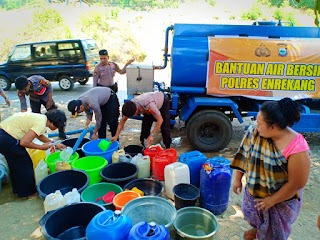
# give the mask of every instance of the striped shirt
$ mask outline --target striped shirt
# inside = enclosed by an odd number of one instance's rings
[[[247,184],[247,188],[250,194],[255,197],[266,197],[275,194],[288,180],[288,162],[280,150],[278,150],[271,139],[262,137],[255,127],[250,126],[247,131],[242,141],[234,159],[231,164],[230,167],[245,173]],[[297,139],[301,142],[305,147],[299,150],[300,152],[310,150],[305,139],[299,134]],[[285,152],[288,147],[291,148],[292,144],[290,143],[284,150]],[[297,153],[297,151],[292,151],[292,153]],[[299,198],[298,193],[295,198]],[[292,142],[296,141],[296,137]]]

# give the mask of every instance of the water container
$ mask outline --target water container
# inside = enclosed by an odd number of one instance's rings
[[[152,172],[153,176],[157,177],[159,181],[161,181],[165,180],[164,176],[164,172],[165,166],[169,165],[171,162],[171,158],[169,158],[165,155],[159,154],[154,157],[152,167]]]
[[[144,156],[140,153],[136,154],[135,156],[133,156],[131,161],[129,162],[136,165],[138,159],[142,159],[143,157]]]
[[[121,150],[115,151],[114,152],[112,155],[112,163],[116,163],[120,161],[119,160],[120,156],[121,156],[125,155],[125,151],[123,149],[119,149]]]
[[[147,156],[147,154],[150,158],[150,167],[152,171],[153,168],[153,160],[155,156],[156,155],[162,152],[163,152],[162,148],[158,146],[153,146],[155,147],[146,148],[144,151],[144,155]]]
[[[126,215],[121,214],[121,211],[117,210],[113,213],[110,209],[97,214],[90,222],[87,227],[86,232],[87,240],[127,240],[130,231],[132,227],[132,222],[130,218]]]
[[[138,167],[139,171],[137,177],[138,178],[148,178],[150,175],[150,157],[148,156],[143,156],[143,158],[138,159],[136,165]]]
[[[179,161],[188,165],[190,173],[190,183],[195,186],[198,187],[200,186],[200,173],[201,167],[205,162],[207,158],[204,154],[198,151],[194,151],[190,152],[184,153],[180,155]]]
[[[129,235],[128,240],[170,240],[170,235],[168,229],[166,228],[162,225],[158,225],[154,222],[146,223],[148,222],[142,222],[135,224],[130,231]]]
[[[70,158],[73,154],[73,149],[70,147],[68,147],[64,149],[60,152],[60,158],[64,161],[69,161]]]
[[[63,196],[64,198],[64,204],[68,204],[80,202],[80,195],[77,189],[75,188],[73,188],[72,191],[71,191],[67,193]]]
[[[9,183],[9,178],[10,180],[9,173],[9,168],[7,162],[5,158],[1,153],[0,156],[0,172],[1,170],[4,175],[2,178],[2,183]]]
[[[188,165],[179,162],[175,162],[166,166],[164,171],[165,179],[165,188],[166,194],[168,198],[174,199],[173,187],[178,184],[181,183],[190,183],[190,175]]]
[[[227,209],[229,200],[229,192],[231,184],[231,174],[230,169],[223,165],[207,163],[201,168],[200,177],[200,206],[210,211],[214,214],[218,215],[223,213]]]
[[[35,175],[36,184],[37,186],[39,182],[48,175],[48,167],[44,160],[42,158],[37,165],[34,171]]]
[[[132,159],[131,155],[130,154],[126,154],[124,155],[119,157],[119,162],[123,162],[130,163]]]
[[[51,211],[61,207],[64,205],[64,200],[63,196],[60,191],[61,190],[58,190],[54,192],[56,193],[52,193],[46,196],[44,203],[45,214],[46,213],[49,211]]]
[[[171,163],[176,162],[177,154],[175,149],[171,148],[164,150],[164,154],[166,154],[170,159],[171,157]]]
[[[217,156],[219,157],[215,157],[207,159],[207,161],[205,161],[205,163],[218,164],[225,166],[231,171],[231,176],[233,172],[233,169],[230,168],[231,161],[223,157]]]

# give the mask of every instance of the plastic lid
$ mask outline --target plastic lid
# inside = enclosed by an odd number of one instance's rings
[[[151,222],[148,224],[152,227],[155,227],[156,225],[156,223],[155,222]]]
[[[114,215],[118,216],[121,215],[121,210],[115,210],[114,213]]]

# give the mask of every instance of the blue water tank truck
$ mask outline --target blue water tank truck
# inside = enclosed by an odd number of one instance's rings
[[[166,68],[169,58],[171,65],[171,87],[165,88],[157,82],[158,89],[167,92],[171,100],[171,108],[172,122],[177,117],[185,122],[188,141],[195,149],[205,152],[218,151],[226,147],[231,140],[233,131],[231,122],[236,118],[242,124],[245,117],[255,118],[262,103],[267,100],[278,100],[284,97],[290,97],[298,101],[301,106],[301,121],[292,128],[299,132],[320,132],[320,35],[319,28],[287,26],[280,22],[256,22],[252,25],[218,25],[196,24],[176,24],[167,28],[166,32],[164,54],[164,64],[160,66],[145,67],[139,66],[134,67],[129,72],[135,68],[136,76],[128,74],[128,99],[140,91],[152,91],[154,85],[142,80],[153,79],[152,70]],[[169,36],[172,32],[172,44],[169,50]]]

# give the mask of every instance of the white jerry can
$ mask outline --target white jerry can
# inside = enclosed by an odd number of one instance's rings
[[[167,197],[171,199],[174,199],[173,187],[178,184],[183,183],[190,183],[190,174],[188,165],[180,162],[174,162],[174,163],[167,165],[164,172],[165,176],[165,189]]]

